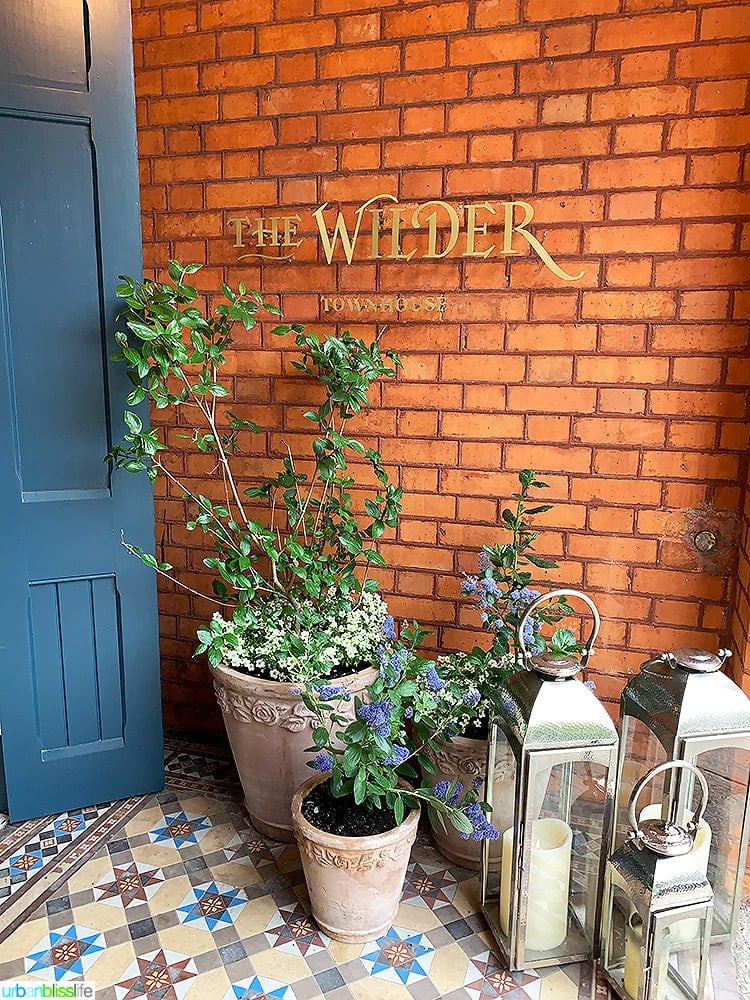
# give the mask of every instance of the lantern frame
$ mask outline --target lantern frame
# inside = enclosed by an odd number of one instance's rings
[[[660,1000],[664,995],[663,980],[669,976],[676,981],[686,999],[702,1000],[707,972],[713,910],[713,892],[706,878],[691,858],[692,839],[700,824],[707,802],[708,790],[704,775],[691,764],[675,759],[653,769],[636,784],[631,795],[628,808],[631,831],[625,844],[614,852],[607,865],[604,890],[601,932],[601,970],[608,984],[622,1000]],[[683,828],[661,820],[649,820],[639,825],[635,810],[636,801],[643,789],[656,775],[668,771],[689,773],[699,778],[702,796],[695,818]],[[622,942],[616,958],[612,954],[615,909],[619,909],[625,936],[632,925],[633,916],[637,916],[641,923],[639,951],[629,956],[628,941]],[[697,954],[699,964],[695,989],[688,985],[677,969],[669,967],[669,956],[672,949],[686,953],[689,947]],[[669,943],[667,935],[687,920],[704,922],[696,935]],[[629,965],[635,955],[636,968],[644,970],[639,974],[637,993],[626,987]],[[622,910],[622,902],[629,904],[630,914]]]
[[[618,738],[616,728],[596,696],[575,675],[589,658],[599,626],[599,615],[591,599],[577,591],[565,589],[543,595],[528,606],[518,626],[518,645],[525,668],[512,676],[504,684],[489,726],[487,773],[493,775],[499,742],[506,740],[515,762],[514,810],[509,890],[490,883],[498,877],[491,867],[489,844],[483,843],[481,862],[481,908],[510,970],[545,967],[592,959],[598,952],[603,877],[612,831]],[[546,952],[527,947],[528,916],[534,825],[541,806],[538,793],[546,774],[559,781],[557,815],[571,833],[572,792],[576,765],[586,765],[601,797],[595,836],[585,841],[587,856],[582,902],[574,904],[572,882],[569,875],[564,914],[568,929],[561,945]],[[530,657],[523,643],[522,633],[525,622],[545,602],[564,596],[581,599],[592,611],[593,625],[580,660],[571,657]],[[507,906],[507,932],[501,927],[501,906]],[[492,782],[487,783],[487,802],[492,807]],[[585,718],[575,718],[582,704],[585,708]],[[500,879],[508,866],[503,863]]]
[[[639,723],[657,743],[667,761],[671,758],[700,768],[702,755],[723,750],[750,753],[750,700],[732,680],[719,669],[732,652],[720,648],[716,656],[699,649],[676,649],[643,662],[640,673],[631,679],[622,694],[620,705],[620,745],[617,770],[615,820],[612,843],[613,850],[623,843],[624,769],[632,760],[637,734],[633,727]],[[731,855],[728,846],[729,822],[722,812],[721,836],[716,828],[709,851],[711,869],[732,871],[731,892],[717,893],[723,904],[718,908],[716,898],[711,942],[716,944],[730,939],[736,932],[750,832],[750,777],[748,773],[742,792],[742,817],[736,829],[736,864],[726,865]],[[677,769],[664,787],[662,816],[674,824],[680,824],[689,813],[695,782],[688,770]],[[728,800],[716,791],[712,796],[713,809]]]

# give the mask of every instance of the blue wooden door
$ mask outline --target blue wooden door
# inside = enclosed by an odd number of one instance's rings
[[[109,362],[118,305],[113,293],[119,273],[138,273],[141,265],[129,0],[15,0],[0,4],[0,539],[0,725],[10,817],[13,821],[162,788],[163,770],[155,583],[119,544],[121,536],[150,549],[153,544],[153,506],[148,484],[133,475],[112,475],[102,458],[121,433],[125,379]]]

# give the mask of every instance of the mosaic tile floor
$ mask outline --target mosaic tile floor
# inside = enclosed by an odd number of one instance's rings
[[[607,1000],[608,992],[586,965],[510,974],[499,959],[478,908],[478,881],[475,874],[447,863],[433,848],[427,830],[418,836],[395,925],[378,940],[353,946],[330,941],[311,921],[297,848],[264,839],[249,825],[229,752],[170,738],[166,745],[166,787],[163,792],[7,827],[0,834],[0,979],[66,984],[83,978],[96,984],[98,1000],[132,1000],[141,996],[163,1000],[315,1000],[324,996],[334,1000]]]

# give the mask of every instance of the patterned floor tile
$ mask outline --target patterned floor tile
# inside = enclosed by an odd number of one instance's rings
[[[295,994],[291,986],[267,978],[255,976],[249,979],[242,980],[232,985],[221,1000],[296,1000]]]
[[[472,1000],[494,1000],[499,997],[509,1000],[540,1000],[541,982],[539,975],[533,971],[515,972],[508,971],[501,959],[495,954],[488,950],[472,958],[465,976],[464,987]]]
[[[440,867],[424,863],[412,862],[408,869],[402,898],[402,902],[428,907],[433,910],[451,904],[456,892],[458,883],[456,878],[446,866]]]
[[[188,895],[176,909],[180,923],[192,925],[212,932],[224,926],[231,926],[234,922],[235,917],[239,915],[247,905],[248,899],[244,892],[240,889],[212,881],[192,888]]]
[[[50,931],[36,946],[24,961],[25,971],[29,974],[45,980],[66,981],[84,976],[105,947],[105,939],[103,934],[96,930],[71,924],[63,931]]]
[[[180,848],[189,844],[198,844],[212,826],[210,817],[180,811],[170,815],[165,815],[164,826],[158,826],[150,831],[148,835],[151,842]]]
[[[361,961],[370,975],[407,986],[427,977],[434,955],[435,949],[425,935],[391,926],[384,936],[377,939],[374,947],[367,945],[361,957]]]
[[[272,947],[288,953],[304,956],[326,949],[331,940],[319,930],[309,915],[299,904],[281,907],[267,925],[265,935],[268,942]]]
[[[113,867],[111,874],[93,887],[94,900],[105,904],[124,908],[148,901],[164,882],[164,876],[161,870],[133,860],[130,864]]]
[[[138,997],[158,998],[158,1000],[181,1000],[193,984],[198,974],[195,962],[191,957],[159,949],[139,956],[126,971],[121,980],[115,984],[114,989],[117,1000],[131,1000]]]

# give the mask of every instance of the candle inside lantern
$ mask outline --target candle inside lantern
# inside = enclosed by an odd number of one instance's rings
[[[562,820],[547,818],[535,821],[532,825],[525,948],[536,951],[549,951],[561,945],[567,936],[572,834],[571,828]],[[512,872],[513,828],[504,832],[501,871],[499,924],[504,934],[508,935],[510,923],[510,897]]]
[[[623,985],[626,992],[629,996],[637,1000],[643,972],[643,966],[641,960],[641,951],[643,932],[643,921],[635,910],[630,916],[626,929],[624,980]],[[657,972],[657,983],[655,1000],[665,1000],[665,991],[668,969],[669,949],[663,940],[659,966]],[[665,929],[663,933],[665,938],[670,932]]]

